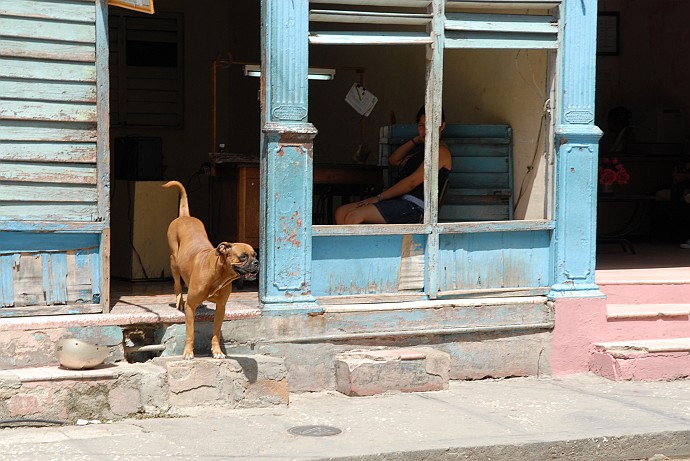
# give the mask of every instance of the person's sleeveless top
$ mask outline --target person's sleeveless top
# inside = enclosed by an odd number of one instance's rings
[[[413,152],[412,154],[405,163],[403,168],[405,177],[410,175],[424,162],[424,144],[419,144],[413,148]],[[443,187],[448,179],[450,170],[445,167],[439,169],[438,186],[439,194],[443,189]],[[423,202],[424,198],[424,183],[422,183],[406,194],[418,198]]]

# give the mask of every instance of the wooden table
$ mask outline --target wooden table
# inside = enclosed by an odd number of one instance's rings
[[[224,240],[248,243],[258,249],[259,243],[259,208],[260,178],[258,157],[236,154],[210,154],[212,171],[211,192],[211,211],[209,235],[213,243]],[[381,191],[383,183],[383,168],[375,165],[333,164],[315,164],[313,171],[313,188],[314,198],[312,219],[314,224],[333,224],[334,198],[339,197],[342,203],[371,196]]]
[[[355,165],[345,164],[341,165],[325,164],[315,164],[313,176],[314,180],[313,191],[315,197],[313,207],[313,224],[333,224],[334,209],[334,197],[340,197],[342,203],[348,203],[354,198],[358,200],[375,195],[381,191],[383,186],[383,168],[375,165]]]

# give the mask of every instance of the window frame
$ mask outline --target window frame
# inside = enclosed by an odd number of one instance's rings
[[[140,128],[183,129],[185,117],[184,96],[184,72],[185,68],[184,55],[184,18],[182,13],[157,13],[153,16],[125,11],[109,11],[111,86],[110,102],[111,100],[110,125],[117,128]],[[133,36],[144,41],[177,43],[176,67],[147,67],[127,65],[127,40]],[[156,81],[155,88],[166,88],[167,100],[152,101],[144,99],[140,101],[139,108],[148,108],[140,112],[131,111],[131,103],[136,101],[136,93],[145,93],[151,90],[151,84],[146,81]],[[156,103],[162,108],[166,103],[175,109],[167,112],[147,110]],[[141,87],[133,86],[129,81],[138,81]],[[166,117],[175,120],[170,122],[161,122]],[[146,40],[147,35],[151,35],[151,40]]]

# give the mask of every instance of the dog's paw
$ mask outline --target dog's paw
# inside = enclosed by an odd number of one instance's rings
[[[219,353],[212,353],[214,359],[225,359],[226,357],[227,356],[223,353],[221,352]]]
[[[190,360],[194,358],[194,355],[193,351],[184,351],[183,354],[183,358],[186,360]]]

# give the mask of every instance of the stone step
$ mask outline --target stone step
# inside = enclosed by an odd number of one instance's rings
[[[450,355],[442,351],[427,347],[412,347],[399,349],[352,350],[335,356],[336,390],[348,396],[366,396],[394,392],[415,392],[447,390],[449,385],[450,363]]]
[[[636,340],[595,343],[593,352],[590,357],[590,371],[612,380],[656,381],[663,380],[673,380],[690,376],[690,338],[673,338],[669,339]]]
[[[680,304],[615,304],[607,303],[607,319],[643,319],[648,318],[653,319],[667,317],[688,317],[690,314],[690,304],[686,303]]]
[[[174,413],[178,409],[203,405],[224,405],[232,408],[265,407],[288,404],[287,372],[282,359],[259,355],[236,355],[223,360],[198,357],[190,361],[177,358],[158,358],[146,363],[125,363],[105,364],[90,370],[70,370],[57,367],[36,367],[0,371],[0,419],[50,419],[73,423],[80,419],[104,421],[140,415],[161,416]]]
[[[554,307],[544,296],[504,297],[345,305],[324,305],[324,314],[305,317],[262,316],[260,309],[228,303],[222,331],[223,344],[227,355],[262,354],[285,358],[291,392],[309,392],[335,389],[334,355],[359,347],[402,347],[434,341],[434,347],[451,355],[450,379],[477,379],[535,375],[549,372],[546,350],[550,348],[551,331],[554,325]],[[108,362],[116,362],[124,357],[131,362],[144,362],[158,355],[162,357],[180,357],[185,339],[184,316],[166,303],[151,304],[142,298],[127,300],[139,306],[125,313],[122,308],[104,315],[99,314],[19,319],[0,319],[0,369],[14,370],[28,367],[57,366],[55,343],[65,335],[104,345],[100,342],[79,336],[90,330],[104,329],[108,333],[113,353]],[[209,353],[213,308],[198,308],[194,351],[200,356]],[[165,348],[149,352],[135,352],[130,347],[149,346]]]
[[[690,298],[690,282],[675,280],[665,280],[661,279],[656,281],[630,279],[625,281],[599,283],[598,285],[600,290],[607,295],[608,302],[614,304],[680,304],[687,303]]]
[[[166,304],[141,308],[123,309],[107,314],[85,314],[8,318],[0,318],[0,370],[8,370],[30,367],[57,366],[58,362],[55,352],[55,343],[65,336],[112,348],[107,362],[115,362],[125,359],[125,343],[129,336],[129,332],[156,331],[172,328],[184,332],[185,314]],[[198,307],[196,315],[196,327],[199,331],[199,351],[209,348],[213,317],[215,310],[207,307]],[[256,318],[260,316],[260,310],[228,303],[225,315],[225,321]],[[180,355],[182,350],[179,339],[166,344],[167,355]],[[180,340],[184,343],[184,333]]]

